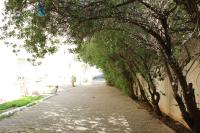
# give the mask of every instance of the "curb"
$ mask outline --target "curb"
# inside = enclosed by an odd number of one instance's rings
[[[0,114],[0,120],[6,117],[12,116],[13,114],[24,109],[28,107],[30,107],[36,104],[48,99],[58,94],[52,94],[47,96],[46,96],[43,98],[37,101],[35,101],[24,106],[20,107],[7,111]]]

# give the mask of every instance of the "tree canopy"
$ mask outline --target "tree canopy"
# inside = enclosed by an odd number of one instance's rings
[[[198,0],[108,0],[41,0],[45,10],[45,16],[37,16],[36,1],[30,0],[7,0],[5,4],[6,8],[4,16],[5,25],[2,28],[4,32],[1,38],[16,37],[24,41],[23,47],[32,54],[34,58],[38,57],[42,58],[48,53],[55,53],[60,40],[63,43],[67,42],[74,43],[77,47],[71,51],[79,54],[80,58],[91,65],[95,65],[103,70],[107,80],[112,84],[124,90],[134,99],[145,101],[159,115],[163,115],[159,107],[160,93],[157,88],[155,80],[162,80],[168,76],[171,84],[174,97],[178,104],[184,120],[193,131],[197,133],[200,132],[200,111],[195,97],[196,95],[193,85],[187,79],[187,73],[185,74],[185,68],[190,62],[194,62],[199,56],[199,50],[195,51],[192,45],[194,43],[199,44],[199,30],[200,26],[199,21],[200,17],[198,7],[200,6]],[[141,83],[141,76],[147,83],[149,88],[144,88]]]

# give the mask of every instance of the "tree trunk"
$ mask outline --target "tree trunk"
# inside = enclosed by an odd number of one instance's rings
[[[123,72],[122,73],[124,77],[126,80],[128,87],[128,95],[134,100],[138,100],[138,98],[134,92],[133,83],[134,82],[133,77],[129,69],[128,71],[124,65],[122,67]]]
[[[151,96],[152,102],[154,109],[154,110],[158,116],[162,116],[162,113],[159,106],[160,96],[161,95],[157,92],[156,85],[155,85],[150,73],[150,71],[146,63],[144,61],[144,67],[146,70],[147,75],[148,79],[147,81],[149,86],[149,89],[148,89]]]
[[[178,108],[180,108],[184,119],[187,123],[190,128],[196,133],[200,133],[200,112],[197,106],[194,90],[191,83],[188,84],[186,78],[183,74],[182,70],[177,61],[174,57],[165,55],[165,59],[167,59],[167,61],[173,72],[177,78],[180,84],[181,88],[183,92],[183,96],[185,103],[186,104],[180,102],[184,102],[180,100],[180,96],[175,93],[175,98],[179,105],[182,105]],[[183,109],[184,104],[186,109]]]
[[[200,133],[200,123],[199,119],[195,119],[194,125],[193,129],[194,133]],[[199,113],[196,115],[199,115],[200,111]],[[200,116],[197,117],[200,118]]]
[[[176,101],[178,104],[178,106],[182,114],[183,119],[184,119],[189,126],[190,127],[192,127],[192,123],[191,125],[192,122],[190,117],[187,111],[184,103],[182,98],[178,93],[178,82],[177,80],[173,78],[172,72],[171,72],[169,67],[166,61],[166,59],[163,59],[164,64],[165,66],[166,72],[169,78],[170,83],[172,88],[173,94],[174,92],[174,97]]]
[[[130,97],[134,100],[138,100],[138,98],[136,94],[134,92],[133,85],[133,81],[127,81],[128,83],[128,92]]]
[[[137,82],[141,95],[141,96],[144,102],[145,101],[149,106],[149,107],[153,108],[150,102],[147,97],[142,85],[135,72],[132,71],[133,74]]]

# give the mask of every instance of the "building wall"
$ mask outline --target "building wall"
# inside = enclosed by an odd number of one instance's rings
[[[17,66],[16,68],[17,61],[15,56],[7,47],[3,45],[3,47],[1,44],[0,49],[0,103],[5,102],[5,101],[19,98],[21,95],[20,89],[17,83]]]
[[[161,107],[162,112],[166,114],[172,118],[180,122],[186,126],[188,126],[187,125],[182,118],[181,113],[177,104],[177,103],[174,98],[172,89],[170,83],[169,78],[167,77],[162,81],[155,81],[156,83],[157,91],[160,92],[161,96],[161,98],[159,103],[160,109]],[[193,87],[195,88],[195,92],[198,105],[199,108],[200,106],[200,66],[199,62],[195,62],[194,64],[187,75],[187,78],[188,82],[193,83]],[[147,88],[148,86],[145,80],[140,77],[140,80],[143,85],[144,88]],[[190,66],[192,62],[186,66],[185,70],[187,70]],[[185,73],[187,72],[185,71],[184,71]]]
[[[82,62],[78,61],[75,57],[75,55],[64,52],[63,49],[59,51],[55,54],[50,56],[46,56],[46,57],[42,62],[41,66],[34,66],[29,62],[27,60],[28,55],[26,53],[22,53],[18,56],[15,55],[10,48],[6,47],[5,45],[1,45],[0,48],[0,87],[0,103],[20,98],[22,96],[42,94],[47,93],[51,93],[55,91],[55,86],[71,85],[71,79],[72,75],[76,76],[77,80],[76,85],[82,85],[90,83],[93,76],[101,72],[94,67],[90,67]]]

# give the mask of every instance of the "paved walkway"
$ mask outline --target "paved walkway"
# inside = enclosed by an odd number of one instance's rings
[[[156,133],[175,133],[171,129],[166,126],[161,122],[153,117],[146,111],[138,107],[140,106],[118,90],[114,88],[103,85],[96,85],[92,86],[79,87],[71,89],[67,89],[59,94],[45,101],[34,106],[28,108],[15,114],[15,115],[0,121],[0,132],[4,133],[91,133]]]

